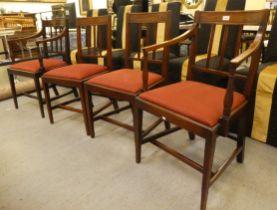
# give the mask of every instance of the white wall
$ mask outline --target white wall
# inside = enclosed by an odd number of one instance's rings
[[[2,7],[6,9],[6,12],[12,12],[10,11],[17,12],[21,12],[19,11],[27,12],[31,12],[36,13],[34,12],[42,11],[51,10],[51,3],[41,3],[23,2],[0,2],[0,7]]]
[[[246,2],[245,9],[248,10],[255,10],[260,9],[269,8],[269,3],[264,0],[246,0]],[[189,13],[193,13],[196,11],[193,9],[189,9],[191,10],[187,9],[184,5],[182,9],[182,10]],[[204,7],[206,0],[203,0],[203,3],[196,9],[198,10],[202,10]],[[158,1],[160,0],[156,0],[154,1]],[[217,0],[220,1],[222,0]]]
[[[105,0],[91,0],[92,2],[92,8],[94,9],[107,8],[107,1]],[[79,4],[79,0],[67,0],[67,3],[71,3],[74,2],[75,4],[76,9],[76,13],[77,17],[80,17],[80,11]]]
[[[12,2],[6,1],[8,2],[0,2],[0,7],[2,7],[6,8],[6,11],[13,11],[17,12],[21,11],[26,12],[35,12],[50,11],[51,9],[51,5],[56,4],[54,3],[41,3],[21,2]],[[261,9],[265,7],[266,1],[267,0],[246,0],[246,9]],[[106,8],[107,6],[107,1],[105,0],[91,0],[92,2],[92,7],[96,9],[99,8]],[[68,3],[75,2],[76,7],[76,11],[79,17],[79,1],[77,0],[67,0]],[[161,2],[161,0],[154,0],[155,4]],[[205,2],[205,1],[206,0],[202,1]]]
[[[0,8],[5,8],[6,12],[25,12],[36,13],[40,12],[51,11],[51,5],[60,4],[58,3],[43,3],[23,2],[12,2],[6,1],[8,2],[0,2]],[[94,8],[96,9],[101,8],[106,8],[107,6],[107,1],[105,0],[92,0],[93,9]],[[79,1],[80,0],[68,0],[65,2],[70,3],[74,2],[76,7],[76,13],[78,17],[80,16]],[[43,14],[43,17],[51,17],[51,14],[49,13],[47,14]]]
[[[266,1],[267,0],[246,0],[246,4],[245,9],[248,10],[263,9],[264,9],[266,4],[267,4]],[[203,0],[204,4],[206,0]]]
[[[266,0],[246,0],[246,4],[245,9],[248,10],[263,9],[264,9],[266,4]]]
[[[94,9],[107,8],[107,1],[105,0],[93,0],[92,3],[92,8]]]
[[[0,5],[0,7],[5,8],[6,12],[24,12],[35,13],[47,11],[51,11],[51,5],[54,5],[51,3],[41,3],[23,2],[1,2]],[[49,14],[43,14],[43,16],[51,17],[51,13],[47,13]]]
[[[75,3],[76,13],[77,17],[80,17],[79,1],[77,0],[68,0],[65,2],[70,3]]]

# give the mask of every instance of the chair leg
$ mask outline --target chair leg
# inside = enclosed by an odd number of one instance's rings
[[[41,91],[41,85],[40,87],[39,77],[34,77],[34,81],[37,94],[39,106],[42,118],[46,117],[45,116],[44,114],[43,101]]]
[[[73,93],[76,98],[80,97],[79,96],[79,94],[76,88],[72,88]]]
[[[242,148],[242,151],[238,154],[237,158],[237,162],[242,163],[243,163],[244,159],[245,147],[245,138],[246,134],[245,136],[246,124],[246,114],[242,114],[244,115],[240,118],[238,125],[239,125],[238,131],[237,144],[237,148]]]
[[[142,119],[143,117],[142,110],[137,107],[135,106],[137,105],[132,105],[133,116],[134,124],[134,128],[135,142],[135,146],[136,162],[139,163],[141,162],[141,150],[142,132]]]
[[[205,210],[206,208],[207,201],[208,197],[208,192],[210,184],[210,180],[211,176],[213,161],[215,149],[216,136],[214,135],[210,136],[212,137],[206,139],[204,157],[203,176],[202,181],[201,200],[201,210]]]
[[[171,126],[169,122],[165,120],[164,123],[165,127],[167,130],[171,128]]]
[[[195,140],[195,134],[191,132],[188,132],[189,136],[190,141],[191,140]]]
[[[90,135],[89,126],[87,111],[86,104],[85,93],[83,85],[81,85],[81,87],[79,89],[80,93],[80,97],[82,109],[83,116],[86,130],[87,135]]]
[[[44,92],[45,98],[45,102],[47,107],[49,119],[51,124],[53,124],[54,123],[52,110],[51,106],[51,102],[49,90],[49,85],[46,81],[42,80]]]
[[[93,138],[95,137],[94,121],[93,117],[94,119],[93,112],[93,107],[92,96],[90,92],[86,89],[85,90],[85,94],[84,92],[85,98],[87,112],[88,126],[90,136]]]
[[[57,97],[59,94],[58,90],[55,84],[54,86],[53,84],[52,88],[54,92],[54,93]]]
[[[14,103],[16,109],[18,109],[18,104],[16,90],[14,79],[14,75],[10,73],[8,74],[9,76],[9,80],[12,94]]]
[[[113,99],[111,99],[114,109],[117,110],[119,109],[118,101]],[[118,113],[119,113],[119,112],[118,111]]]

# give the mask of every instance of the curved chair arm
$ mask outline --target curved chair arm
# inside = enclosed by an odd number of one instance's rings
[[[143,48],[143,52],[155,51],[156,50],[160,48],[168,47],[179,43],[195,35],[196,29],[196,24],[193,24],[193,28],[178,36],[172,39],[165,41],[161,43],[156,44],[147,46]]]
[[[58,40],[62,38],[66,35],[67,31],[67,29],[64,29],[59,35],[49,38],[45,38],[41,40],[36,41],[37,46],[38,45],[42,43],[45,43],[54,41]]]
[[[255,73],[254,71],[256,70],[259,63],[260,54],[261,46],[262,45],[264,36],[265,28],[261,27],[256,35],[255,39],[248,49],[236,57],[231,60],[230,69],[228,76],[229,77],[228,84],[224,100],[224,108],[223,115],[221,119],[221,125],[222,123],[224,129],[222,130],[223,134],[223,135],[227,135],[229,127],[229,123],[231,116],[231,109],[233,102],[234,86],[234,82],[236,71],[236,67],[237,67],[244,61],[251,56],[254,60],[251,64],[249,68],[249,73],[250,81],[246,85],[250,87],[251,86],[252,86],[254,76],[255,78]],[[244,94],[246,97],[246,101],[251,91],[248,87],[245,92],[244,90]]]
[[[236,57],[231,60],[231,64],[237,66],[241,64],[242,62],[248,58],[253,55],[253,53],[257,51],[261,46],[263,40],[263,36],[262,32],[257,34],[254,40],[250,45],[247,50],[246,50],[242,53]]]
[[[165,41],[161,43],[156,44],[147,46],[143,48],[142,47],[144,60],[143,65],[143,90],[147,90],[148,88],[147,82],[148,80],[148,70],[147,66],[148,60],[148,52],[153,51],[155,51],[161,48],[167,48],[173,45],[175,45],[183,41],[196,35],[197,28],[195,23],[194,25],[193,23],[193,28],[182,34],[172,39]],[[166,58],[165,60],[167,60]]]
[[[16,45],[20,44],[21,45],[28,41],[42,36],[43,34],[43,30],[40,30],[40,31],[32,35],[20,38],[16,38],[12,39],[14,38],[8,40],[8,46],[10,50],[10,56],[13,62],[15,61],[15,54],[14,50],[12,46],[14,45],[12,44],[18,44]]]
[[[53,42],[59,40],[64,37],[68,34],[68,29],[66,28],[56,36],[54,36],[50,38],[45,38],[41,40],[37,40],[36,43],[38,55],[38,59],[40,64],[41,70],[39,71],[44,72],[43,57],[41,54],[40,49],[40,44],[44,44],[43,45],[46,55],[47,58],[48,56],[48,50],[46,44],[49,42]],[[60,50],[59,54],[66,54],[66,53],[68,49],[65,49],[64,52],[61,52]],[[67,55],[65,59],[69,59]],[[69,47],[65,45],[65,48],[67,48]]]
[[[43,30],[40,30],[40,31],[32,35],[25,37],[21,38],[17,38],[8,40],[8,44],[10,44],[12,42],[20,42],[27,41],[31,39],[33,39],[39,37],[43,35]]]

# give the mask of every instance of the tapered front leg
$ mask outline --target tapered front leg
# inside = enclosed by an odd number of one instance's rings
[[[18,103],[17,99],[16,90],[14,79],[14,75],[12,73],[8,73],[9,77],[9,80],[12,94],[14,103],[16,109],[18,109]]]
[[[237,148],[241,148],[242,149],[240,153],[238,154],[237,158],[237,162],[242,163],[243,163],[244,159],[245,147],[245,140],[246,134],[245,136],[246,126],[246,113],[244,113],[239,120],[238,126],[239,125],[238,131],[237,144]]]
[[[132,104],[133,117],[134,123],[134,128],[135,142],[135,146],[136,162],[139,163],[141,162],[141,154],[142,136],[142,119],[143,115],[142,114],[142,110],[135,105],[137,104]]]
[[[165,120],[164,123],[166,129],[170,129],[171,127],[170,123],[169,122]]]
[[[112,102],[114,109],[117,110],[119,109],[118,101],[114,99],[110,99]],[[118,111],[118,113],[119,113],[119,112]]]
[[[195,140],[195,134],[191,132],[188,132],[189,136],[190,141],[191,140]]]
[[[87,111],[86,104],[85,93],[83,85],[82,84],[79,88],[80,96],[81,103],[83,116],[86,130],[87,135],[91,135],[90,134],[89,124]]]
[[[80,97],[79,96],[77,89],[78,88],[72,88],[73,93],[76,98]]]
[[[45,101],[47,108],[49,119],[51,124],[53,124],[54,123],[52,110],[51,106],[51,102],[49,88],[49,84],[43,79],[42,78],[43,90],[44,88]]]
[[[92,96],[89,90],[85,87],[85,99],[87,112],[88,128],[90,136],[93,138],[95,137],[94,120],[93,109]]]
[[[54,93],[57,97],[59,94],[59,92],[55,84],[54,86],[53,84],[52,88],[54,92]]]
[[[211,137],[206,139],[204,156],[203,175],[202,181],[201,200],[201,210],[205,210],[206,208],[207,201],[208,197],[208,193],[210,184],[210,181],[212,170],[213,161],[215,149],[216,136],[213,134]]]
[[[43,105],[43,100],[41,92],[41,88],[39,78],[38,76],[35,76],[34,79],[35,86],[38,100],[40,110],[42,118],[44,118],[45,117]]]

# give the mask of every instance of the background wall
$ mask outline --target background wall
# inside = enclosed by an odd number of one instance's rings
[[[1,2],[0,4],[0,8],[4,8],[6,13],[11,12],[24,12],[35,13],[40,12],[51,11],[51,5],[55,4],[53,3],[41,3],[23,2]],[[51,17],[51,14],[43,14],[44,17],[47,16]]]
[[[250,10],[261,9],[265,8],[266,2],[266,0],[247,0],[246,3],[246,10]]]
[[[12,2],[6,1],[8,2],[0,2],[0,8],[4,8],[6,12],[25,12],[36,13],[40,12],[51,11],[51,5],[60,4],[58,3],[43,3],[23,2]],[[100,8],[106,8],[107,6],[107,1],[105,0],[91,0],[92,2],[93,8],[97,9]],[[75,3],[76,11],[77,16],[80,16],[79,4],[79,0],[67,0],[67,3],[71,3],[73,2]],[[51,17],[51,14],[44,14],[44,16]]]
[[[269,3],[266,3],[266,1],[267,0],[246,0],[246,10],[261,9],[265,8],[265,5],[267,4],[269,8]],[[204,7],[206,0],[203,0],[203,2],[197,9],[188,9],[184,6],[182,7],[182,11],[189,13],[194,13],[195,11],[196,10],[202,10]],[[153,3],[158,3],[163,2],[163,0],[153,0]],[[97,1],[97,2],[99,1],[95,0],[93,1]]]
[[[29,12],[33,13],[37,12],[50,11],[51,9],[51,5],[56,4],[58,3],[46,3],[18,2],[10,2],[6,1],[8,2],[1,2],[0,4],[0,8],[5,8],[7,12],[11,11],[18,12],[22,11],[25,12]],[[246,3],[246,8],[247,10],[256,9],[260,9],[264,8],[266,4],[266,0],[247,0]],[[91,0],[92,2],[92,7],[96,9],[101,8],[106,8],[107,6],[107,1],[105,0]],[[77,16],[80,16],[79,4],[79,0],[67,0],[68,3],[74,2],[76,7],[76,12]],[[194,13],[195,10],[188,10],[184,5],[182,9],[184,12]],[[202,4],[196,9],[201,10],[205,4],[205,0],[204,0]],[[153,0],[154,3],[159,3],[163,0]],[[44,16],[51,16],[51,14],[44,14]]]
[[[92,2],[92,8],[96,9],[103,8],[107,8],[107,1],[105,0],[91,0]],[[76,9],[76,13],[77,17],[80,17],[80,11],[79,4],[79,0],[67,0],[67,3],[70,3],[74,2],[75,4]]]

